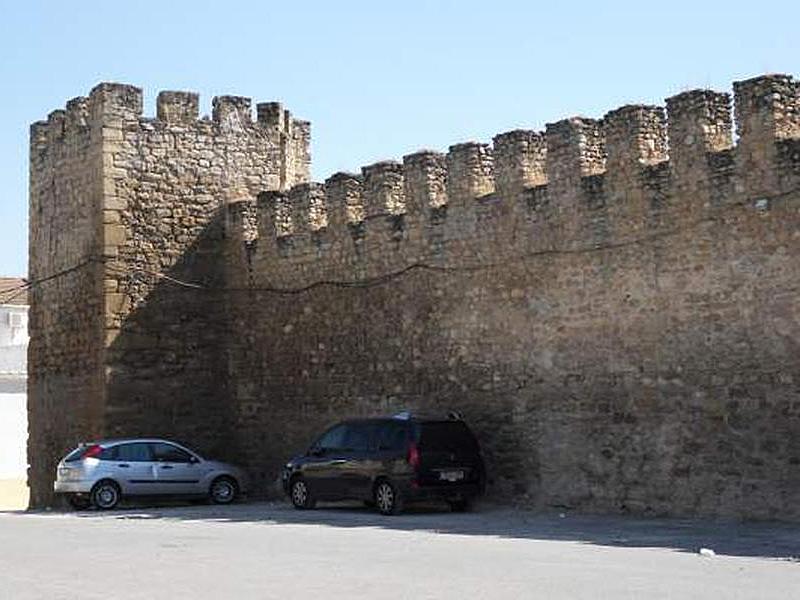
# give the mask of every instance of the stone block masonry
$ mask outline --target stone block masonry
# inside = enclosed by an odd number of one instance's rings
[[[479,432],[491,473],[490,494],[528,507],[564,507],[588,511],[800,519],[800,86],[790,76],[769,75],[734,84],[737,143],[733,143],[730,95],[701,89],[680,94],[658,106],[625,106],[599,119],[576,117],[548,125],[545,132],[514,131],[496,136],[491,144],[454,144],[446,154],[428,151],[334,175],[323,183],[308,182],[308,128],[274,104],[260,105],[253,124],[246,98],[217,98],[212,121],[198,121],[194,94],[165,93],[155,121],[141,118],[137,89],[103,84],[89,98],[109,98],[82,136],[51,139],[58,118],[33,126],[31,276],[45,276],[94,255],[102,260],[41,285],[33,298],[31,364],[39,379],[31,388],[31,480],[35,504],[47,503],[53,459],[83,435],[165,434],[247,464],[259,492],[269,493],[281,463],[326,425],[345,416],[381,414],[402,409],[459,410]],[[44,199],[46,212],[34,219],[34,205]],[[53,256],[53,243],[71,250]],[[69,297],[89,300],[78,308]]]

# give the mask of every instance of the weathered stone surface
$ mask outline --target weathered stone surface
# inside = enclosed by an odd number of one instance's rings
[[[288,118],[279,104],[260,105],[253,124],[247,99],[227,97],[216,103],[217,122],[172,125],[124,116],[138,106],[127,87],[103,87],[103,99],[123,98],[95,132],[69,133],[82,120],[57,114],[32,128],[32,210],[46,200],[41,217],[32,218],[31,264],[43,275],[61,265],[49,251],[53,243],[69,244],[71,254],[57,258],[66,264],[79,259],[89,242],[117,257],[89,273],[60,280],[60,296],[43,285],[32,309],[32,404],[31,479],[39,505],[47,501],[50,459],[87,434],[165,434],[247,463],[258,492],[269,492],[281,463],[333,419],[406,409],[459,410],[475,426],[486,452],[493,495],[535,507],[562,506],[594,511],[800,519],[800,294],[800,157],[798,84],[786,76],[767,76],[735,86],[740,140],[732,145],[729,96],[706,91],[687,92],[667,101],[669,123],[659,107],[626,106],[599,120],[574,118],[548,126],[546,134],[518,130],[495,137],[494,148],[474,143],[453,146],[447,156],[427,151],[365,168],[362,175],[336,174],[323,185],[307,183],[307,128]],[[53,311],[82,294],[94,304],[83,314]],[[96,233],[117,225],[112,208],[126,232],[118,247]],[[61,157],[67,148],[94,153],[67,166]],[[55,190],[49,178],[53,164],[65,165]],[[72,412],[63,423],[51,418],[61,405]]]

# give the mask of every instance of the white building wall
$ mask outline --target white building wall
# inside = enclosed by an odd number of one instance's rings
[[[26,390],[28,331],[28,306],[0,305],[0,479],[27,479],[27,455],[26,450],[28,430],[27,421],[27,399]]]
[[[0,479],[27,479],[27,457],[26,453],[27,435],[27,397],[24,393],[0,393]]]
[[[12,373],[19,374],[24,377],[27,371],[27,358],[26,354],[28,342],[28,306],[6,305],[0,304],[0,373]]]

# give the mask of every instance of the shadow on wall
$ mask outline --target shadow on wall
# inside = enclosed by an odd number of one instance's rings
[[[330,423],[347,417],[392,414],[402,409],[457,410],[466,416],[482,441],[494,488],[518,494],[537,490],[538,467],[530,456],[522,466],[518,453],[520,424],[513,425],[513,402],[499,386],[465,395],[462,383],[448,377],[449,340],[442,332],[445,312],[436,289],[450,284],[418,273],[414,280],[365,291],[322,287],[299,297],[241,291],[221,292],[230,283],[226,274],[224,213],[217,214],[162,278],[137,268],[132,258],[120,255],[126,269],[119,274],[119,290],[135,299],[131,310],[122,316],[119,333],[109,347],[105,436],[114,437],[163,436],[182,442],[207,456],[240,464],[250,471],[255,495],[272,495],[282,463],[303,449]],[[459,363],[460,379],[472,382],[492,380],[491,368]],[[365,365],[395,362],[393,370],[364,377]],[[413,310],[397,296],[400,284],[414,291]],[[284,320],[298,322],[298,328],[289,339],[284,333]],[[440,361],[416,366],[417,353]],[[355,318],[345,323],[339,319],[343,305]],[[329,348],[325,360],[317,360],[320,343]]]
[[[179,285],[157,274],[153,266],[140,268],[121,252],[121,262],[125,267],[119,275],[119,289],[132,297],[133,303],[129,313],[123,314],[118,335],[108,348],[106,432],[109,437],[138,436],[161,436],[183,442],[202,453],[221,459],[236,459],[231,428],[231,399],[227,389],[227,362],[224,345],[228,329],[224,297],[218,292]],[[165,275],[172,279],[214,289],[224,287],[223,242],[224,231],[221,216],[217,214]],[[157,248],[153,253],[159,257],[165,249]]]

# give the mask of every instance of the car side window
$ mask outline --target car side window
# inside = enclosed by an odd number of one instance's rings
[[[130,462],[148,462],[152,460],[150,445],[146,443],[129,443],[116,446],[116,460]]]
[[[406,423],[400,422],[385,422],[379,427],[376,443],[377,449],[387,451],[404,450],[407,442],[407,428]]]
[[[316,443],[315,447],[324,451],[336,450],[344,448],[344,438],[346,431],[346,424],[340,424],[327,431]]]
[[[347,425],[344,436],[343,444],[343,448],[349,451],[364,452],[370,450],[371,433],[374,428],[371,423],[352,423]]]
[[[119,446],[113,446],[111,447],[103,448],[98,458],[101,460],[109,461],[118,460],[118,452]]]
[[[167,443],[154,443],[152,446],[153,460],[160,462],[187,463],[191,462],[191,455],[182,449]]]

